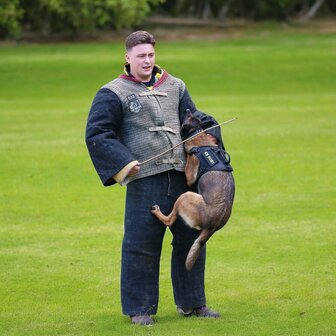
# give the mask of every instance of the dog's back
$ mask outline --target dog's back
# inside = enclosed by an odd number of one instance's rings
[[[193,266],[200,253],[201,249],[207,241],[215,232],[223,227],[227,222],[231,214],[233,204],[235,189],[235,185],[232,173],[227,171],[212,171],[204,174],[198,181],[198,192],[203,198],[205,205],[200,211],[199,214],[202,225],[200,234],[191,247],[186,259],[186,267],[189,271]]]
[[[206,216],[207,220],[204,221],[203,229],[212,229],[216,231],[222,228],[228,220],[231,214],[233,204],[235,189],[235,185],[232,173],[228,171],[212,171],[204,174],[198,181],[198,193],[201,194],[205,202],[209,207],[208,211],[206,211]]]
[[[185,143],[185,149],[187,153],[186,176],[188,185],[191,185],[197,181],[198,194],[202,196],[203,201],[199,209],[199,227],[201,230],[199,237],[195,241],[188,254],[186,262],[186,267],[189,271],[193,266],[199,254],[202,247],[212,235],[226,224],[231,214],[235,191],[235,184],[230,163],[230,157],[224,149],[220,149],[213,137],[210,137],[206,134],[200,134],[198,137],[192,138]],[[185,136],[190,136],[190,132],[194,132],[199,126],[199,120],[192,115],[190,113],[184,125]]]

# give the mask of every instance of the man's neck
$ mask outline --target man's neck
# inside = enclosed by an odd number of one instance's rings
[[[153,85],[155,82],[155,77],[153,73],[149,81],[142,81],[142,83],[148,87]]]

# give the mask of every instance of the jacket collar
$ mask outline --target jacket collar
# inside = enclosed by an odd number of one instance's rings
[[[146,83],[144,83],[150,90],[154,87],[158,87],[160,85],[165,81],[168,76],[167,72],[157,65],[155,65],[153,69],[152,75],[152,79],[149,84],[150,85],[146,85]],[[138,83],[142,83],[142,82],[136,79],[130,72],[130,65],[127,63],[125,63],[124,68],[124,74],[119,75],[119,78],[121,78],[129,80]]]

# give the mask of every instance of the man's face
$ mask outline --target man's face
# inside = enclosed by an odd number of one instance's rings
[[[130,64],[130,70],[132,75],[137,79],[143,82],[148,82],[151,78],[155,62],[155,52],[154,47],[150,44],[140,44],[135,46],[126,52],[126,62]]]

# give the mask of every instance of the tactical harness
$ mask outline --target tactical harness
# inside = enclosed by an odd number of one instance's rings
[[[216,146],[203,146],[201,147],[194,147],[190,150],[189,154],[193,154],[198,158],[200,163],[198,172],[197,177],[197,181],[204,173],[211,171],[234,171],[230,164],[230,156],[225,150],[220,148]]]

